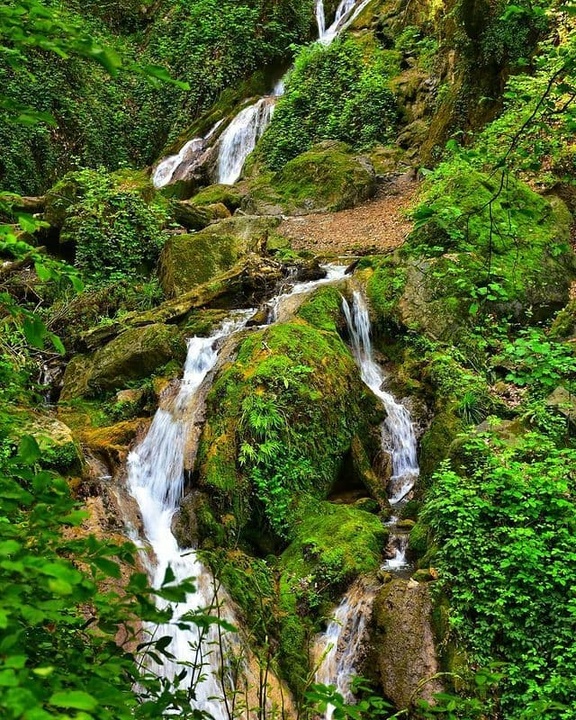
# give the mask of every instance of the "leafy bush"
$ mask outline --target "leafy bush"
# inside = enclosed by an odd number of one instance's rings
[[[84,170],[66,177],[62,183],[74,182],[80,190],[65,212],[65,218],[61,234],[61,243],[72,242],[76,248],[76,264],[92,283],[120,279],[124,276],[145,273],[156,259],[165,240],[162,227],[166,219],[165,205],[159,199],[147,203],[138,191],[118,184],[113,177],[101,171]]]
[[[542,433],[528,433],[511,447],[504,446],[496,439],[483,436],[467,441],[463,453],[467,458],[465,474],[458,474],[445,465],[439,470],[421,518],[432,528],[434,539],[442,546],[435,560],[440,571],[440,586],[451,600],[451,626],[456,638],[468,648],[474,662],[485,664],[494,659],[505,661],[506,678],[501,687],[502,716],[510,720],[518,718],[572,718],[576,667],[574,637],[576,630],[576,613],[571,590],[576,582],[576,505],[574,501],[576,453],[573,449],[559,449]]]
[[[336,41],[327,47],[317,43],[302,49],[288,78],[285,95],[279,102],[271,124],[260,142],[259,152],[268,167],[277,171],[286,163],[319,141],[327,139],[343,140],[361,149],[375,142],[386,142],[391,138],[397,115],[395,99],[388,87],[388,79],[395,68],[396,55],[386,51],[366,50],[359,42],[349,39]]]

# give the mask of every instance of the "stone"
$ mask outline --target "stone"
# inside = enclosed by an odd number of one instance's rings
[[[239,260],[249,253],[257,253],[265,247],[269,234],[280,222],[270,218],[258,218],[246,216],[225,219],[193,234],[175,235],[168,239],[160,256],[159,270],[160,280],[164,291],[169,298],[177,297],[204,283],[212,280],[221,274],[232,269]]]
[[[558,386],[546,400],[546,405],[554,409],[565,417],[574,428],[576,425],[576,396],[562,386]]]
[[[384,695],[390,699],[398,709],[408,708],[418,698],[433,702],[433,695],[444,690],[438,678],[432,679],[439,671],[439,667],[432,624],[432,604],[428,584],[411,580],[393,579],[382,587],[374,602],[372,640],[375,661]]]
[[[345,143],[334,141],[325,141],[314,146],[308,151],[291,160],[277,173],[262,173],[250,181],[249,195],[243,201],[242,208],[247,211],[265,215],[276,215],[287,213],[296,215],[322,211],[334,211],[352,207],[372,197],[376,191],[376,174],[373,166],[368,157],[354,154]]]
[[[173,359],[181,364],[186,354],[186,345],[177,327],[157,323],[127,330],[90,356],[76,356],[69,362],[64,375],[63,388],[60,400],[65,401],[84,395],[90,396],[124,387],[128,382],[145,378]]]

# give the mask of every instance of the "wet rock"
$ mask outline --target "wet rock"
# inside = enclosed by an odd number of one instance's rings
[[[240,207],[243,198],[245,194],[237,185],[232,186],[228,185],[214,184],[203,189],[193,197],[193,201],[196,206],[201,206],[218,204],[222,204],[232,213]]]
[[[443,691],[439,679],[432,679],[439,669],[432,627],[432,606],[428,584],[394,578],[379,591],[374,604],[372,641],[374,649],[374,660],[378,669],[381,686],[386,697],[390,698],[398,709],[405,709],[420,697],[432,703],[434,694]]]

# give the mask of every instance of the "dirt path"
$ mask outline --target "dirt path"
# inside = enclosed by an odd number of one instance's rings
[[[317,213],[304,216],[286,218],[279,227],[279,232],[291,239],[294,250],[309,250],[317,254],[359,254],[376,253],[392,249],[402,244],[412,227],[411,223],[405,216],[405,210],[411,206],[418,184],[408,176],[400,176],[391,182],[381,185],[376,196],[366,203],[354,208],[333,213]]]

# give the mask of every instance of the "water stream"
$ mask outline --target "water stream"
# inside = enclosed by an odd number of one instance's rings
[[[191,441],[197,435],[191,430],[202,420],[206,384],[209,375],[217,365],[220,349],[225,340],[245,327],[254,310],[238,312],[210,337],[189,339],[187,357],[178,393],[158,408],[146,437],[128,456],[127,487],[138,505],[142,521],[143,538],[132,529],[131,536],[141,548],[141,555],[154,587],[160,587],[170,567],[176,583],[194,577],[196,592],[188,594],[186,601],[174,606],[172,622],[163,626],[146,625],[142,630],[152,638],[171,637],[169,650],[175,657],[175,661],[165,660],[162,665],[148,661],[147,669],[172,680],[188,665],[187,675],[179,681],[194,688],[194,708],[210,713],[215,720],[228,720],[229,710],[226,705],[226,697],[235,689],[230,658],[234,657],[244,664],[244,683],[249,673],[249,651],[243,644],[238,634],[221,632],[214,624],[208,631],[184,627],[180,621],[198,610],[209,608],[229,623],[237,624],[233,607],[225,591],[216,588],[212,573],[199,561],[194,548],[180,548],[172,532],[172,522],[184,493],[185,461],[190,463],[196,450]],[[318,281],[296,284],[272,302],[278,310],[293,295],[298,295],[344,276],[344,267],[335,271],[335,266],[326,266],[327,277]]]
[[[388,485],[389,500],[393,508],[399,507],[412,489],[419,473],[416,439],[410,415],[407,409],[385,390],[386,377],[382,369],[374,360],[370,336],[371,327],[368,309],[360,292],[354,291],[352,305],[343,298],[343,311],[346,319],[354,356],[364,382],[381,401],[388,414],[382,428],[382,449],[391,455],[393,472]],[[357,669],[359,654],[363,644],[375,594],[374,588],[359,580],[349,590],[338,607],[326,631],[317,640],[315,654],[323,657],[316,674],[316,681],[334,686],[347,702],[354,701],[350,688],[350,682]],[[388,557],[381,568],[393,572],[400,572],[409,566],[406,557],[408,534],[396,527],[398,518],[393,515],[388,524],[390,532],[387,550]],[[331,720],[334,708],[328,707],[325,720]]]
[[[263,97],[254,103],[242,109],[218,137],[217,132],[223,120],[219,121],[205,137],[195,138],[187,142],[177,154],[162,159],[158,164],[152,176],[154,186],[159,188],[187,177],[196,169],[207,163],[213,152],[218,152],[212,181],[223,184],[234,184],[240,177],[247,158],[253,151],[257,142],[271,122],[277,100],[284,92],[284,76],[276,84],[270,94]],[[370,0],[342,0],[338,6],[332,23],[327,27],[323,0],[316,0],[315,14],[318,31],[318,41],[325,45],[329,44],[353,22]]]

